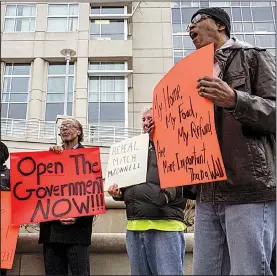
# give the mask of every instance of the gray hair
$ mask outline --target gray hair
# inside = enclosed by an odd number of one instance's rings
[[[143,114],[147,112],[152,110],[152,106],[149,106],[144,108],[141,110],[141,114],[143,117]]]

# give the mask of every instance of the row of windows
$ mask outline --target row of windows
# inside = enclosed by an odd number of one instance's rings
[[[88,87],[88,122],[91,124],[100,124],[116,126],[124,126],[125,118],[125,96],[127,92],[127,81],[125,76],[99,76],[95,75],[89,76]],[[29,99],[31,73],[31,64],[6,64],[4,74],[1,113],[2,118],[26,119]],[[67,115],[72,115],[74,100],[74,64],[69,64],[68,87],[68,96],[65,100],[66,74],[66,64],[50,64],[48,66],[45,115],[45,121],[55,121],[57,115],[64,115],[64,105],[67,104]],[[90,62],[88,70],[99,71],[107,70],[111,72],[114,70],[120,70],[125,71],[127,64],[123,62],[112,63],[102,62]]]
[[[229,14],[231,21],[246,22],[273,22],[274,20],[274,11],[273,7],[255,7],[251,8],[247,7],[234,7],[230,8],[228,7],[224,7],[224,10]],[[191,16],[196,12],[197,12],[198,8],[173,8],[172,11],[172,19],[173,23],[190,23]]]
[[[90,19],[90,39],[95,40],[103,39],[114,40],[122,40],[127,39],[127,19],[110,19],[107,17],[117,15],[127,15],[127,7],[122,6],[120,7],[91,7],[90,15],[95,17],[104,15],[104,19]],[[47,31],[52,32],[71,32],[78,31],[79,11],[79,4],[48,4]],[[7,5],[6,8],[4,28],[4,32],[35,32],[36,14],[36,4],[17,4],[15,5]]]
[[[195,48],[187,31],[187,25],[189,24],[191,17],[199,8],[216,6],[224,9],[229,15],[231,20],[231,35],[236,37],[240,40],[242,40],[259,47],[267,48],[271,54],[275,55],[276,40],[275,17],[275,3],[269,1],[265,2],[228,1],[224,2],[192,1],[179,1],[172,3],[172,20],[173,40],[174,62],[175,63],[195,50]]]
[[[198,7],[221,7],[223,8],[232,6],[233,7],[261,7],[274,6],[276,5],[275,1],[192,1],[194,2],[186,1],[173,1],[172,3],[172,7]]]

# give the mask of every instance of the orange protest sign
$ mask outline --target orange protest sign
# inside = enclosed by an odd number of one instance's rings
[[[15,254],[15,251],[18,237],[19,227],[20,226],[17,226],[11,225],[11,192],[9,191],[1,191],[1,268],[4,269],[11,269],[12,267]]]
[[[11,153],[11,180],[12,202],[12,224],[23,224],[55,220],[63,218],[86,216],[105,213],[105,206],[99,148],[85,148],[87,149],[70,150],[66,150],[59,154],[54,153],[50,151],[18,153]]]
[[[226,175],[216,133],[214,119],[214,107],[212,103],[198,95],[197,87],[197,78],[205,76],[212,76],[213,72],[213,62],[214,46],[211,44],[194,52],[182,60],[173,67],[156,86],[154,90],[153,101],[153,116],[155,123],[154,142],[156,150],[160,180],[162,188],[217,181],[226,179]]]

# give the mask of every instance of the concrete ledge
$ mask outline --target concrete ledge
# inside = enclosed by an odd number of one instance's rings
[[[90,269],[93,275],[130,275],[130,264],[127,255],[125,241],[126,243],[125,233],[92,233],[92,245],[90,248]],[[13,264],[13,268],[8,273],[8,275],[45,275],[42,251],[42,245],[38,245],[38,233],[20,233],[16,251],[15,259]],[[193,233],[185,233],[186,247],[186,254],[184,259],[185,275],[192,275],[192,265],[193,257],[192,253],[193,249]]]
[[[116,252],[121,253],[126,253],[126,238],[125,233],[93,233],[92,236],[90,250],[91,252],[100,253],[112,253]],[[16,252],[19,253],[42,253],[42,245],[38,244],[39,233],[20,233],[19,235]],[[194,233],[185,233],[186,249],[186,253],[193,253],[193,245]]]

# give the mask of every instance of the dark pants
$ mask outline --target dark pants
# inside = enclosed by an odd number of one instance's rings
[[[46,275],[68,275],[68,265],[69,265],[72,275],[90,275],[90,269],[89,258],[88,245],[70,245],[58,243],[52,243],[50,244],[43,244],[43,251],[44,257],[45,271]]]
[[[1,275],[6,275],[7,274],[7,270],[6,269],[2,269],[1,267],[0,271],[1,269]]]

